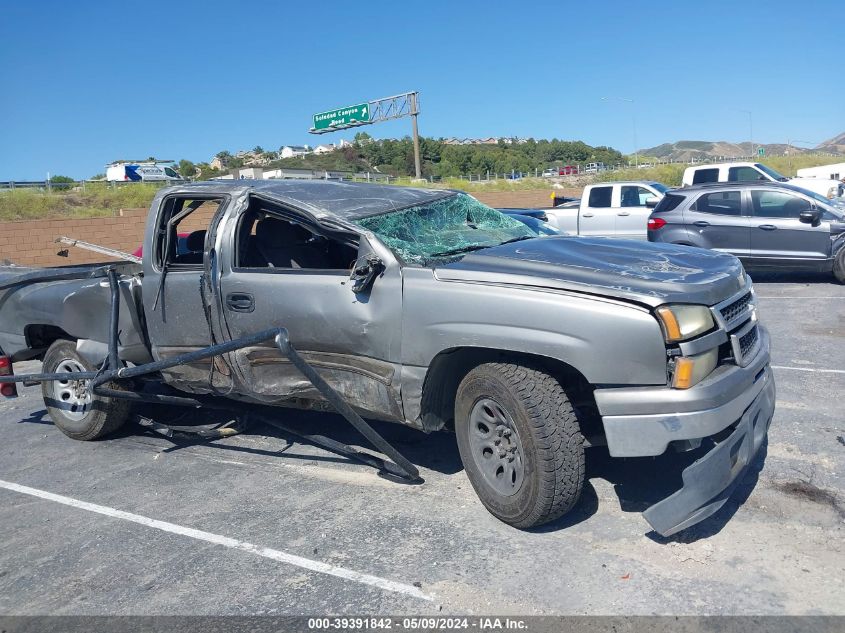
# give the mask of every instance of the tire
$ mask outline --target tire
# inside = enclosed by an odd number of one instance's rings
[[[483,504],[497,518],[517,528],[530,528],[556,519],[568,512],[578,500],[584,485],[585,469],[583,438],[575,412],[564,390],[558,381],[547,373],[527,365],[506,363],[486,363],[478,366],[469,372],[457,388],[455,412],[455,428],[460,455],[469,480]]]
[[[845,284],[845,247],[842,247],[835,258],[833,266],[833,274],[836,280],[841,284]]]
[[[114,432],[122,426],[129,417],[131,402],[89,394],[85,390],[88,381],[49,381],[42,383],[42,393],[47,410],[54,423],[64,434],[73,439],[84,441],[100,439]],[[59,339],[50,346],[45,355],[42,369],[46,373],[61,373],[69,371],[96,371],[91,365],[77,353],[74,341]]]

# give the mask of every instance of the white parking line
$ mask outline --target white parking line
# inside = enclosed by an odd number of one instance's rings
[[[388,591],[394,592],[429,601],[434,600],[414,586],[355,571],[345,568],[305,558],[278,550],[263,547],[247,542],[142,516],[108,507],[87,502],[2,480],[0,480],[0,487],[5,489],[100,514],[113,518],[121,519],[163,531],[239,550],[316,572],[376,587]]]
[[[811,372],[824,373],[845,374],[845,370],[827,369],[812,368],[802,367],[778,366],[772,365],[771,367],[774,369],[791,370],[798,371]]]

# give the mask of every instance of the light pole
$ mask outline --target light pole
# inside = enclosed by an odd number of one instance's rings
[[[634,100],[630,98],[618,97],[601,97],[601,101],[609,101],[613,100],[625,102],[631,104],[632,128],[634,149],[635,151],[635,167],[638,167],[638,152],[636,128],[636,121],[634,105]]]
[[[788,165],[791,170],[792,164],[792,153],[790,152],[790,148],[795,147],[794,143],[800,143],[812,145],[818,145],[818,143],[813,141],[795,140],[787,140],[787,151],[789,158]],[[803,149],[802,147],[797,149]]]
[[[749,125],[749,131],[752,159],[756,154],[756,149],[753,140],[753,126],[752,113],[750,110],[738,109],[739,111],[744,113],[748,115]]]

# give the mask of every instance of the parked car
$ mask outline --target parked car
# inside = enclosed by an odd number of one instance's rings
[[[579,171],[578,167],[574,165],[567,165],[559,168],[559,175],[578,175]]]
[[[683,244],[735,254],[748,268],[832,272],[839,282],[845,283],[845,210],[819,194],[785,183],[765,182],[700,185],[669,191],[655,207],[648,220],[648,239],[652,242]]]
[[[834,179],[805,177],[799,178],[789,178],[769,167],[760,163],[742,162],[701,165],[686,168],[683,175],[682,183],[685,187],[697,184],[735,182],[784,182],[804,188],[829,198],[837,197],[845,195],[845,184]]]
[[[559,175],[559,169],[557,168],[546,168],[542,173],[542,177],[555,177]]]
[[[563,234],[558,229],[548,223],[548,219],[544,210],[525,209],[513,208],[503,208],[497,210],[523,223],[539,236],[559,235]]]
[[[647,220],[651,210],[645,203],[650,198],[660,199],[669,188],[662,184],[652,181],[632,181],[626,182],[604,183],[586,186],[579,204],[567,203],[545,210],[550,224],[566,234],[589,236],[618,237],[647,240]]]
[[[54,269],[0,267],[0,359],[44,359],[42,376],[0,377],[0,381],[41,381],[45,406],[58,428],[73,439],[92,440],[115,432],[129,417],[132,400],[166,402],[171,406],[229,406],[241,413],[251,404],[337,410],[385,453],[396,453],[360,416],[402,423],[426,432],[452,428],[467,477],[487,510],[506,523],[525,529],[553,520],[573,509],[585,485],[585,444],[605,445],[613,458],[655,455],[702,446],[702,456],[680,473],[665,473],[683,488],[644,512],[654,531],[668,536],[718,511],[765,440],[776,402],[768,335],[756,317],[752,284],[736,257],[670,245],[559,236],[538,238],[523,224],[460,192],[329,181],[231,181],[200,183],[164,189],[153,200],[146,225],[143,264],[83,265]],[[195,240],[205,243],[200,264],[171,247],[182,223],[196,223],[196,217],[210,218]],[[405,459],[404,472],[415,479],[418,471]]]

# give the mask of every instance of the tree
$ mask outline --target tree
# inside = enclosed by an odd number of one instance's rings
[[[75,182],[73,178],[65,176],[59,175],[55,175],[50,178],[49,182],[52,190],[65,190],[71,188]]]
[[[354,137],[353,142],[359,145],[366,145],[372,142],[373,140],[371,136],[367,133],[363,131],[356,133]]]
[[[257,155],[260,155],[264,153],[264,149],[259,145],[258,145],[253,148],[252,152]]]
[[[230,152],[226,150],[224,150],[217,153],[216,157],[221,159],[222,160],[230,159],[232,156]]]
[[[196,175],[196,168],[195,164],[191,161],[185,159],[181,159],[178,164],[178,170],[181,176],[187,179],[192,178]]]

